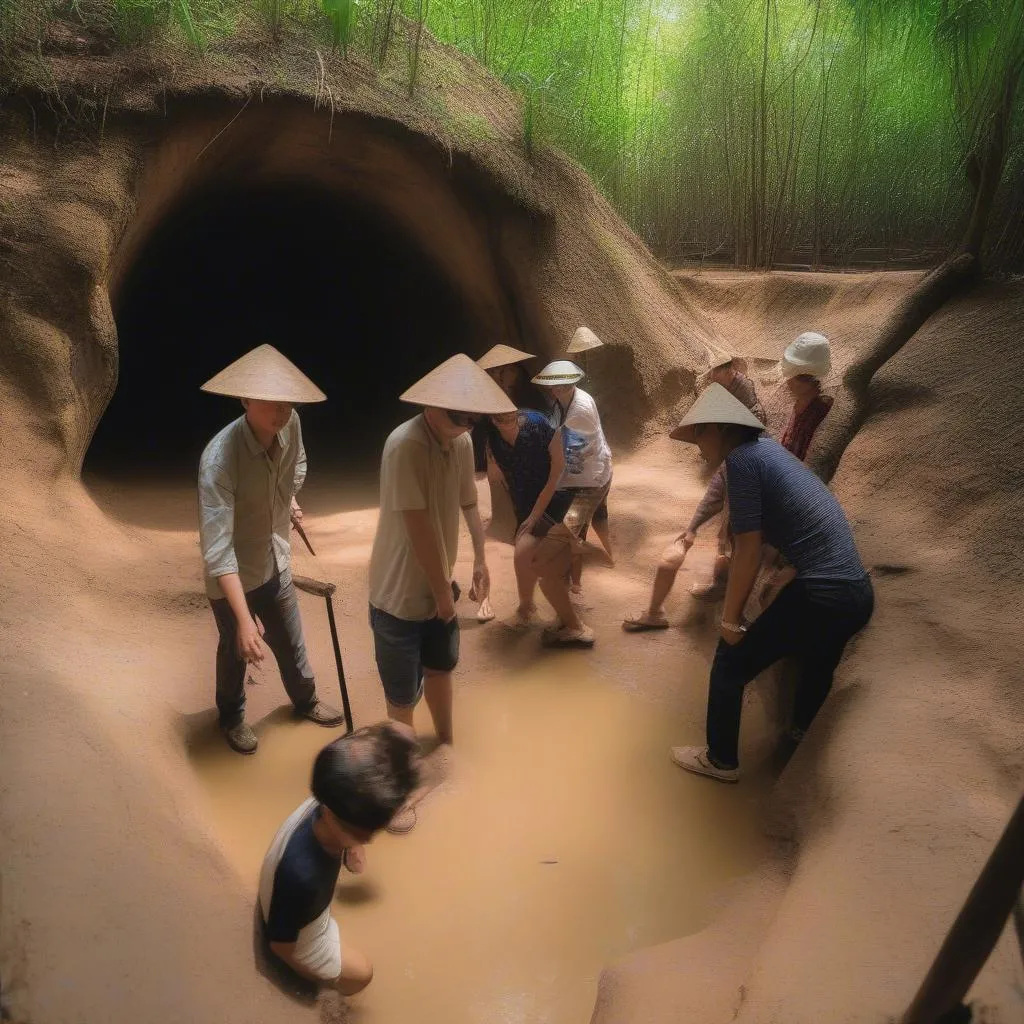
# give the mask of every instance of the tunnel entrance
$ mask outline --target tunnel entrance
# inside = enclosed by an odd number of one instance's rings
[[[457,351],[476,352],[469,314],[455,289],[412,237],[378,209],[303,180],[279,180],[271,185],[208,187],[178,203],[143,246],[112,302],[119,335],[119,377],[117,389],[95,433],[85,461],[86,473],[102,479],[193,478],[203,449],[213,434],[242,412],[238,401],[200,393],[200,384],[257,344],[269,342],[291,359],[326,392],[329,401],[300,409],[311,466],[371,476],[388,432],[413,411],[396,396],[435,365]]]

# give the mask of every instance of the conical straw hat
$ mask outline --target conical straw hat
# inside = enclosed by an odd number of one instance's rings
[[[403,401],[421,406],[486,415],[491,415],[516,411],[516,407],[491,377],[466,354],[459,353],[445,361],[413,385],[399,397]]]
[[[202,385],[201,390],[210,393],[239,398],[295,403],[318,403],[326,400],[326,395],[288,359],[271,345],[263,344],[240,358]]]
[[[709,346],[709,368],[698,377],[697,384],[698,390],[706,386],[711,377],[712,370],[732,362],[735,370],[741,373],[746,373],[748,366],[746,359],[737,353],[717,348],[717,346]]]
[[[581,380],[585,375],[582,369],[570,360],[557,360],[550,363],[536,376],[532,379],[532,383],[544,386],[552,386],[568,384],[574,384]]]
[[[531,359],[533,355],[504,344],[496,344],[476,362],[484,370],[515,364]]]
[[[710,423],[723,424],[736,424],[763,430],[764,425],[750,410],[718,383],[712,383],[695,402],[676,428],[669,434],[672,439],[694,443],[693,429],[695,425]]]
[[[575,354],[587,351],[595,348],[602,347],[603,343],[594,332],[587,327],[581,326],[575,332],[566,350],[566,354]]]

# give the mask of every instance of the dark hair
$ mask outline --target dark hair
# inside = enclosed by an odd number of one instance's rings
[[[375,832],[385,827],[418,784],[419,776],[416,740],[389,723],[382,723],[360,729],[329,744],[318,755],[313,766],[311,789],[314,797],[344,823],[369,832]]]
[[[735,447],[757,439],[763,432],[765,428],[730,423],[718,425],[722,437],[728,441],[732,441]]]

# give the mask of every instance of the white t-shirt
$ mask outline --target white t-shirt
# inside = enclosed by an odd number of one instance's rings
[[[566,430],[566,471],[560,486],[586,488],[605,486],[612,478],[612,463],[611,452],[604,435],[599,413],[591,395],[577,386],[568,407],[563,416],[561,406],[556,403],[553,413],[553,421],[555,425],[561,424]]]

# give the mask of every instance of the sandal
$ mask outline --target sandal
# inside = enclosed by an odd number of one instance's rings
[[[479,607],[476,618],[479,622],[484,623],[492,621],[496,617],[489,598],[484,598]]]
[[[623,630],[627,632],[637,633],[647,631],[663,630],[669,628],[669,623],[667,618],[652,619],[648,618],[647,613],[642,613],[637,615],[630,615],[625,618],[622,623]]]

